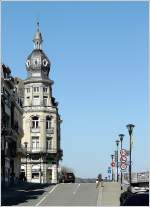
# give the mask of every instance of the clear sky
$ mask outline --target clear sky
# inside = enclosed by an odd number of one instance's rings
[[[33,44],[32,40],[36,29],[36,24],[37,18],[40,22],[40,29],[44,40],[42,48],[51,61],[51,66],[50,77],[55,83],[53,86],[53,94],[59,103],[59,111],[63,120],[61,127],[61,146],[64,152],[64,156],[61,164],[74,169],[77,176],[86,177],[95,177],[100,172],[107,176],[107,169],[110,164],[111,160],[110,156],[116,148],[115,140],[118,139],[118,134],[123,133],[125,136],[123,143],[124,148],[129,149],[129,137],[125,124],[132,123],[136,125],[133,134],[134,143],[132,155],[133,161],[133,171],[139,171],[148,170],[148,151],[149,147],[148,136],[148,2],[2,2],[2,62],[10,67],[14,76],[18,76],[24,79],[27,77],[25,66],[26,59],[33,49]]]

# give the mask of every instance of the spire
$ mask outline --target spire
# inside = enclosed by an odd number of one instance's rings
[[[34,48],[37,49],[41,49],[41,45],[43,41],[42,39],[42,35],[40,31],[39,30],[39,22],[37,22],[37,30],[33,39],[34,44]]]

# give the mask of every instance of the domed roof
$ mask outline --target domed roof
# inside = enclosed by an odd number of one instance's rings
[[[27,68],[30,69],[35,69],[33,70],[38,69],[38,70],[41,69],[39,70],[45,69],[43,70],[48,69],[50,69],[50,62],[48,58],[43,51],[44,50],[38,49],[34,49],[30,55],[28,56],[27,61]]]

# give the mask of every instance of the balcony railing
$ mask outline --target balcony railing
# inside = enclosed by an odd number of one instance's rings
[[[39,127],[37,128],[30,128],[31,130],[31,132],[35,133],[40,132],[40,128]]]
[[[39,148],[41,147],[37,148],[32,148],[26,147],[28,148],[24,148],[26,149],[26,153],[30,153],[28,154],[33,153],[57,153],[57,149],[55,148],[49,148],[51,149],[45,148]]]
[[[49,134],[53,134],[54,132],[54,128],[49,128],[51,129],[46,129],[46,133]]]

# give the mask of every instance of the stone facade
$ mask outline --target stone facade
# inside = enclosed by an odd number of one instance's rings
[[[2,65],[1,70],[1,172],[2,176],[1,177],[2,184],[8,185],[15,180],[13,179],[19,177],[21,165],[21,156],[23,156],[25,152],[24,148],[21,144],[21,140],[23,136],[23,128],[22,130],[23,124],[22,122],[23,118],[23,114],[22,101],[18,93],[17,92],[17,84],[18,84],[15,80],[11,75],[11,70],[7,67],[4,65]]]
[[[62,157],[62,151],[60,148],[60,125],[61,121],[60,116],[58,112],[58,105],[55,99],[52,95],[52,87],[53,81],[48,78],[51,64],[49,60],[41,48],[42,41],[42,36],[39,30],[39,23],[37,30],[33,40],[34,44],[34,49],[27,59],[26,64],[26,68],[28,73],[28,77],[24,82],[24,105],[23,124],[24,136],[22,140],[22,144],[26,147],[26,156],[22,158],[22,162],[21,169],[27,178],[27,182],[48,183],[57,183],[57,176],[58,172],[59,161]]]

